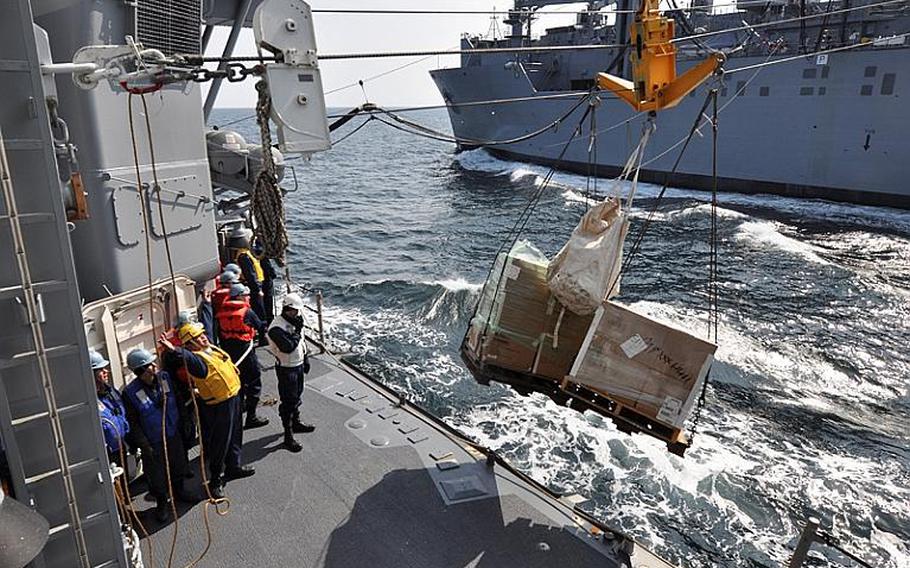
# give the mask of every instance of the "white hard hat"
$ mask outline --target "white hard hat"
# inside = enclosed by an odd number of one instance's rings
[[[282,301],[282,307],[285,308],[289,307],[297,310],[302,311],[304,306],[302,298],[298,294],[294,293],[290,293],[285,296]]]

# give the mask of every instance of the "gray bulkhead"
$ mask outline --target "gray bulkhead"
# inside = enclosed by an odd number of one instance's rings
[[[131,95],[103,80],[92,90],[78,89],[68,75],[56,76],[60,115],[68,124],[71,135],[79,148],[78,159],[88,197],[90,220],[77,222],[71,236],[81,291],[86,301],[136,288],[147,282],[145,240],[129,124],[129,103],[132,98],[135,137],[137,143],[142,183],[153,187],[153,174],[141,97]],[[199,281],[212,276],[217,270],[214,208],[204,136],[204,125],[199,84],[178,83],[144,95],[148,108],[164,217],[175,271]],[[198,0],[180,3],[179,13],[168,15],[166,2],[152,1],[130,3],[114,0],[58,1],[37,2],[40,14],[36,21],[50,36],[54,61],[71,61],[76,51],[85,45],[125,45],[125,35],[171,55],[175,49],[199,51],[199,26],[202,3]],[[164,229],[158,212],[157,193],[149,193],[153,281],[169,274],[164,244]],[[182,18],[183,33],[175,20],[156,26],[147,23],[166,18]],[[187,35],[185,20],[191,17],[196,35]]]

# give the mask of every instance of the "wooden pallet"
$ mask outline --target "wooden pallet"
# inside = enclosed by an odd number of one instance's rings
[[[592,410],[612,420],[619,430],[629,434],[642,433],[663,441],[667,444],[667,448],[670,453],[683,457],[685,451],[691,445],[682,429],[672,427],[640,412],[622,401],[607,394],[570,381],[566,378],[560,383],[560,390],[571,398],[568,406],[581,412]]]
[[[664,441],[670,453],[683,457],[690,444],[684,432],[680,429],[669,426],[637,411],[636,409],[617,398],[570,381],[566,378],[559,382],[552,379],[502,368],[479,361],[467,350],[461,350],[462,359],[479,384],[489,385],[491,381],[508,385],[520,395],[527,396],[534,392],[540,393],[551,398],[558,406],[567,406],[582,413],[591,410],[613,421],[621,432],[632,434],[641,433]]]

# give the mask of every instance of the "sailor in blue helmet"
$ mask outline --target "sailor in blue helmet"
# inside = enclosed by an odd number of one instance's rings
[[[183,481],[188,469],[188,465],[181,435],[181,422],[188,418],[184,413],[185,406],[179,398],[175,382],[167,371],[159,370],[155,355],[143,348],[136,348],[127,354],[127,365],[136,377],[124,388],[123,397],[134,444],[141,449],[141,457],[150,492],[156,499],[155,515],[159,522],[167,521],[171,512],[169,506],[171,493],[184,502],[197,502],[183,487]],[[170,490],[168,483],[168,472],[170,476]]]
[[[110,383],[110,364],[99,352],[89,349],[89,354],[91,367],[94,376],[98,403],[98,410],[107,451],[110,462],[122,464],[121,453],[126,454],[126,438],[130,431],[124,405],[120,394]]]

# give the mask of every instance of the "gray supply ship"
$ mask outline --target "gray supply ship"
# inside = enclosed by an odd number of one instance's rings
[[[109,468],[87,352],[91,346],[110,360],[114,386],[122,387],[129,375],[124,366],[126,352],[140,345],[153,350],[158,334],[175,324],[178,312],[195,309],[219,267],[219,249],[229,231],[248,218],[259,171],[284,172],[280,154],[268,142],[254,146],[230,131],[206,132],[205,123],[220,80],[261,79],[262,120],[278,124],[278,144],[284,153],[307,154],[330,147],[310,7],[297,0],[232,1],[10,0],[0,4],[0,278],[0,446],[9,470],[3,480],[6,493],[46,519],[49,529],[41,536],[41,522],[6,525],[4,520],[21,512],[4,502],[0,565],[20,565],[40,549],[31,566],[45,568],[187,565],[224,566],[578,566],[667,568],[671,565],[581,511],[579,497],[555,495],[418,408],[325,351],[321,343],[321,311],[314,307],[313,368],[307,381],[306,412],[320,427],[307,441],[306,455],[269,454],[278,434],[263,428],[246,435],[244,454],[259,470],[255,477],[230,483],[231,507],[209,503],[181,509],[173,523],[157,527],[141,509],[149,506],[128,493],[122,468]],[[233,26],[224,54],[230,56],[240,28],[252,25],[259,47],[279,54],[253,66],[223,62],[219,71],[191,65],[180,54],[201,54],[215,24]],[[199,83],[213,80],[212,94],[204,105]],[[281,198],[272,178],[268,196]],[[274,375],[267,371],[264,384],[274,385]]]
[[[644,159],[641,180],[664,183],[708,90],[717,87],[721,144],[717,152],[720,189],[748,193],[768,193],[906,208],[910,206],[906,138],[910,116],[900,97],[910,91],[910,3],[875,1],[794,2],[774,1],[721,4],[695,2],[691,9],[672,11],[681,31],[676,40],[682,70],[716,50],[726,54],[724,81],[709,81],[674,108],[660,113]],[[536,39],[531,32],[536,10],[546,6],[570,3],[562,0],[517,0],[505,21],[511,33],[502,38],[463,37],[461,66],[430,72],[447,105],[452,128],[463,148],[484,147],[496,156],[554,166],[584,174],[617,176],[639,140],[646,113],[636,113],[618,97],[601,96],[592,121],[585,121],[572,143],[565,143],[585,111],[583,104],[557,125],[536,136],[528,136],[561,118],[595,85],[598,72],[629,76],[627,28],[634,4],[622,2],[615,18],[603,7],[617,5],[590,1],[586,11],[578,13],[576,25],[548,29]],[[711,136],[695,136],[678,170],[667,181],[676,187],[711,189]],[[563,47],[560,51],[520,53],[469,53],[476,49],[516,47]],[[527,138],[514,143],[492,144],[517,138]]]

